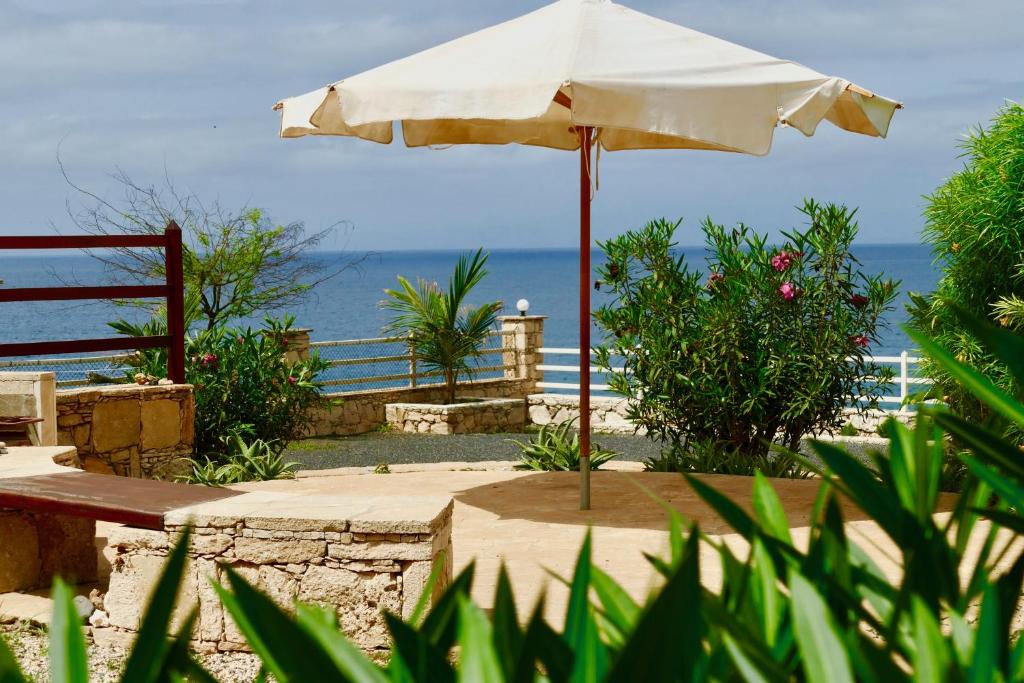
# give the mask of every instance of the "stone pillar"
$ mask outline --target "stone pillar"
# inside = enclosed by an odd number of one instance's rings
[[[284,340],[287,342],[288,346],[285,356],[289,363],[295,363],[304,360],[308,360],[310,353],[310,335],[313,329],[307,328],[293,328],[284,334]]]
[[[502,337],[503,365],[513,367],[504,370],[505,379],[520,379],[524,381],[524,391],[527,395],[537,392],[537,383],[543,380],[543,373],[539,368],[544,356],[538,351],[544,344],[543,336],[545,316],[500,316]]]
[[[30,426],[30,440],[32,446],[57,446],[56,395],[56,387],[55,372],[0,372],[0,415],[42,417],[43,422]]]

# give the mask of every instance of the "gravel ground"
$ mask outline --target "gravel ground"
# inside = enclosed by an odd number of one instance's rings
[[[381,463],[398,464],[495,461],[500,460],[514,461],[520,458],[520,449],[508,440],[527,441],[532,435],[528,433],[443,435],[391,433],[371,433],[362,435],[321,439],[307,439],[293,443],[286,452],[285,459],[300,463],[302,469],[324,469],[353,466],[357,467],[374,466]],[[659,454],[658,445],[643,436],[597,434],[592,440],[607,449],[618,452],[621,460],[641,461]]]
[[[24,622],[0,626],[0,634],[12,650],[23,671],[32,681],[49,681],[48,636],[44,628]],[[219,653],[211,655],[200,655],[199,659],[203,666],[221,683],[249,683],[255,680],[261,664],[256,656],[246,653]],[[88,641],[90,681],[94,683],[116,683],[129,653],[120,648],[102,647]]]

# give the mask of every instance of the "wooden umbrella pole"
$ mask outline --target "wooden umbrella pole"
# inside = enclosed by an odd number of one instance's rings
[[[593,129],[589,127],[580,127],[581,148],[580,159],[580,224],[579,307],[580,373],[579,421],[580,439],[580,510],[589,510],[591,506],[590,499],[590,323],[591,236],[591,146]]]

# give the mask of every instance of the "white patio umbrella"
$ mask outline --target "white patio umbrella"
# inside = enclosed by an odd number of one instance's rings
[[[823,118],[847,131],[885,138],[892,115],[900,104],[841,79],[631,10],[607,0],[560,0],[528,14],[277,103],[281,113],[281,136],[330,135],[351,136],[386,144],[393,140],[393,124],[399,121],[406,146],[513,143],[580,151],[580,353],[581,509],[589,509],[590,257],[591,152],[595,144],[608,151],[632,149],[701,149],[765,155],[769,152],[775,127],[786,125],[811,137]]]

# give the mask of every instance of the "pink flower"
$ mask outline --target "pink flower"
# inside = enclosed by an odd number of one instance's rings
[[[791,254],[787,251],[783,250],[771,259],[772,268],[779,272],[783,272],[789,269],[793,262],[794,254]]]
[[[707,282],[707,286],[710,290],[712,288],[720,282],[724,281],[725,277],[723,274],[716,272],[712,272],[709,277]]]
[[[852,294],[849,299],[850,304],[857,308],[864,308],[870,302],[869,298],[860,294]]]
[[[296,384],[297,380],[294,376],[289,376],[288,379],[289,384],[293,384],[292,385]]]
[[[202,357],[201,364],[204,366],[214,365],[218,362],[218,358],[215,354],[209,353]]]
[[[794,299],[798,292],[797,288],[790,282],[785,282],[780,286],[778,290],[781,295],[786,301],[790,301]]]
[[[869,343],[869,339],[865,335],[861,334],[862,335],[854,335],[849,337],[849,341],[858,346],[864,348],[868,347]]]

